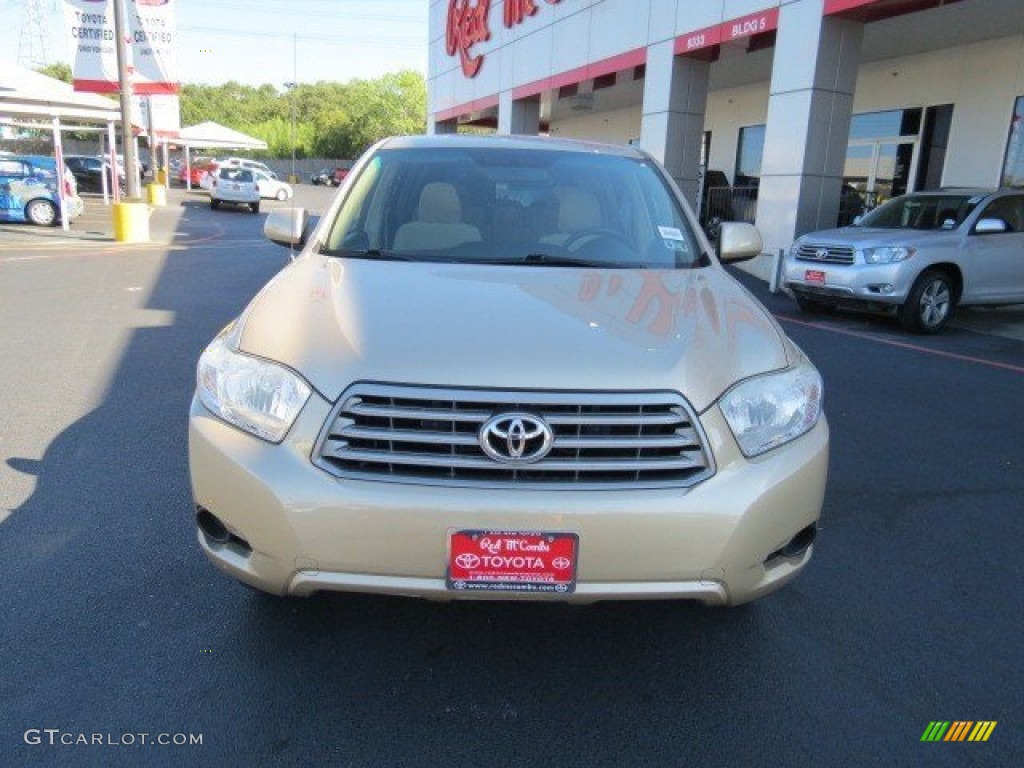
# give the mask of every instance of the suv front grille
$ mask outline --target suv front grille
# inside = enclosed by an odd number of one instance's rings
[[[464,486],[565,488],[650,487],[689,487],[713,475],[714,469],[699,423],[688,403],[679,394],[670,392],[598,393],[569,393],[429,388],[400,385],[358,384],[346,391],[334,409],[313,453],[316,465],[341,478]],[[502,463],[487,456],[478,438],[483,425],[496,415],[514,412],[540,417],[550,428],[554,436],[551,452],[535,463]]]
[[[796,256],[797,260],[823,263],[849,265],[854,264],[854,247],[831,245],[817,245],[804,243],[800,246]]]

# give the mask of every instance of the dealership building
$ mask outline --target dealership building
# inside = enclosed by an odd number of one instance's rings
[[[451,133],[461,125],[489,126],[501,133],[536,134],[638,144],[660,160],[706,219],[720,209],[723,218],[753,220],[763,234],[766,254],[787,248],[799,234],[847,222],[853,215],[898,193],[947,186],[1024,185],[1024,0],[430,0],[429,131]]]

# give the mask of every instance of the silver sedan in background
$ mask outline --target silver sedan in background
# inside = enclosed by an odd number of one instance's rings
[[[826,311],[842,307],[894,312],[906,330],[931,334],[944,328],[956,306],[1024,303],[1024,190],[952,189],[911,194],[891,199],[849,227],[810,233],[797,239],[784,261],[784,280],[803,311]]]

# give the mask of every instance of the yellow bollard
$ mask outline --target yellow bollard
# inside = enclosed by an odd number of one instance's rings
[[[166,186],[167,182],[167,169],[163,168],[158,168],[156,176],[156,181],[158,184]]]
[[[294,174],[288,174],[288,184],[295,185],[299,184],[299,179],[298,175]]]
[[[166,189],[161,183],[152,183],[147,185],[147,200],[150,205],[157,206],[166,206],[167,201],[166,196]]]
[[[115,241],[134,243],[149,241],[149,218],[150,210],[148,205],[141,201],[136,200],[112,204],[113,214],[114,235]]]

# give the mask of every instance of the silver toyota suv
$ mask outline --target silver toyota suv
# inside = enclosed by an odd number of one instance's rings
[[[650,156],[633,148],[534,138],[442,136],[386,139],[361,159],[316,227],[302,209],[271,212],[264,230],[274,242],[302,248],[300,253],[202,353],[190,418],[190,462],[199,544],[216,567],[258,589],[284,596],[339,589],[425,597],[576,601],[637,598],[690,598],[712,604],[740,604],[765,594],[791,580],[810,560],[824,495],[829,445],[820,374],[761,305],[722,268],[671,178]],[[751,258],[761,250],[761,238],[750,224],[724,224],[720,236],[723,262]]]
[[[911,194],[892,199],[860,219],[854,226],[804,235],[794,243],[784,263],[784,278],[802,310],[816,312],[841,306],[895,312],[904,327],[913,332],[934,333],[946,326],[956,306],[1024,303],[1024,190],[999,190],[954,189]]]

